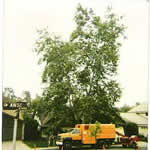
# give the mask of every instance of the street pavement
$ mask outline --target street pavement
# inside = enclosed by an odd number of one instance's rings
[[[122,145],[118,144],[120,145],[112,145],[110,149],[108,149],[106,150],[111,150],[111,149],[114,150],[134,150],[136,149],[134,148],[123,148]],[[139,147],[140,148],[135,150],[148,150],[147,149],[148,144],[145,142],[138,142],[137,144]]]
[[[144,142],[138,142],[138,143],[140,150],[148,150],[148,143]]]
[[[31,148],[30,148],[21,141],[16,141],[16,150],[31,150]],[[6,142],[2,142],[2,150],[13,150],[13,142],[12,141],[8,141]]]
[[[32,149],[26,145],[21,141],[17,141],[16,144],[16,150],[35,150],[33,149]],[[12,141],[8,142],[2,142],[2,149],[5,150],[12,150],[13,148]],[[134,150],[136,149],[130,148],[124,148],[120,145],[112,145],[110,149],[106,149],[109,150]],[[145,142],[138,142],[139,150],[147,150],[147,148],[148,144]],[[47,147],[45,148],[36,148],[36,150],[58,150],[58,147]],[[93,150],[95,149],[87,148],[73,148],[73,150],[87,150],[85,149],[89,150]]]
[[[120,145],[112,145],[111,148],[105,150],[134,150],[136,149],[134,148],[123,148],[122,145],[118,144]],[[140,148],[135,150],[148,150],[147,148],[148,144],[145,142],[139,142],[137,143],[139,147]],[[58,150],[58,148],[53,148],[50,147],[46,148],[37,148],[37,150]],[[88,147],[84,148],[74,148],[71,150],[87,150],[85,149],[90,150],[96,150],[94,149],[89,148],[91,147]],[[99,148],[98,150],[100,150]]]

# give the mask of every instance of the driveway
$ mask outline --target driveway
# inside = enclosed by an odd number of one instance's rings
[[[17,141],[16,144],[16,150],[30,150],[32,149],[27,146],[21,141]],[[9,142],[2,142],[2,150],[12,150],[13,149],[13,145],[12,141],[7,141]]]

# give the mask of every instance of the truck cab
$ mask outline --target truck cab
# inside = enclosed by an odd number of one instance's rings
[[[66,141],[69,142],[73,143],[73,145],[77,145],[81,144],[82,137],[81,136],[81,132],[80,128],[73,128],[70,132],[59,134],[58,133],[56,144],[57,145],[60,147],[64,145],[65,142],[66,144]]]

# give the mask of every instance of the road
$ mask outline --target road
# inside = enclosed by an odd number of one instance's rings
[[[133,148],[124,148],[120,145],[111,145],[113,146],[109,149],[106,150],[136,150]],[[139,150],[147,150],[147,145],[149,145],[145,142],[138,142]]]
[[[122,145],[112,145],[111,148],[105,150],[134,150],[136,149],[130,148],[123,148]],[[149,145],[145,142],[138,142],[139,150],[147,150],[147,145]],[[91,147],[83,147],[85,148],[81,147],[83,148],[74,148],[71,150],[96,150],[94,149],[89,148]],[[53,149],[55,148],[39,148],[36,150],[58,150],[58,148]],[[99,150],[101,149],[96,149],[98,150]]]
[[[21,141],[17,141],[16,146],[16,150],[35,150],[28,147]],[[122,148],[122,146],[120,145],[112,145],[110,149],[105,149],[108,150],[136,150],[132,148]],[[2,149],[5,150],[12,150],[12,142],[3,142],[2,145]],[[149,145],[145,142],[139,142],[138,144],[140,148],[139,150],[147,150],[147,145]],[[36,150],[58,150],[58,148],[54,148],[49,147],[45,148],[36,148]],[[74,148],[71,150],[94,150],[96,149],[92,149],[88,147],[86,148]],[[98,150],[100,150],[99,148]]]

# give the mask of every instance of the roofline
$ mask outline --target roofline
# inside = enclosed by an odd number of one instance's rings
[[[9,116],[14,119],[16,118],[16,117],[5,112],[1,112],[3,113],[8,116]],[[23,121],[23,119],[19,118],[18,119],[18,120]]]
[[[148,111],[129,111],[126,113],[148,113]]]

